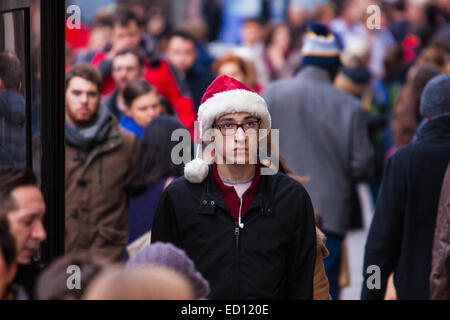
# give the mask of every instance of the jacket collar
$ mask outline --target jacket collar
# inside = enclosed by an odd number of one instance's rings
[[[219,188],[219,191],[223,194],[231,190],[234,190],[234,187],[225,185],[219,175],[216,162],[215,164],[214,162],[212,166],[213,171],[213,175],[216,183]],[[251,192],[257,193],[257,192],[259,188],[261,174],[260,176],[260,166],[261,165],[257,164],[255,170],[255,175],[249,188]]]
[[[199,212],[203,214],[215,214],[215,208],[220,206],[223,210],[230,211],[222,195],[218,186],[217,186],[214,174],[213,163],[209,167],[209,173],[207,179],[202,183],[203,187],[201,198],[200,196]],[[271,187],[272,176],[264,175],[260,175],[260,180],[257,187],[257,192],[255,197],[247,209],[248,212],[258,209],[261,216],[268,216],[274,213],[273,210]],[[255,184],[254,188],[256,188],[256,184],[254,180],[251,185]],[[265,166],[259,163],[260,168]]]
[[[419,135],[419,139],[422,139],[430,137],[446,135],[450,135],[450,116],[444,116],[442,117],[436,118],[426,123],[420,131]]]

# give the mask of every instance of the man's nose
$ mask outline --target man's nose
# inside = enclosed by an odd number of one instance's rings
[[[88,94],[82,94],[81,97],[81,101],[84,105],[85,104],[88,102]]]
[[[245,132],[242,127],[239,127],[236,132],[235,135],[235,140],[237,141],[241,141],[246,139],[246,135]]]
[[[44,227],[41,221],[39,221],[34,228],[32,232],[32,235],[33,239],[36,239],[42,242],[46,239],[46,232]]]

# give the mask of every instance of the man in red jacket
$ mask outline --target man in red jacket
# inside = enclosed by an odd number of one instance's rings
[[[104,95],[111,93],[117,87],[112,76],[112,60],[118,52],[126,48],[140,48],[145,52],[145,56],[143,77],[155,86],[160,94],[166,97],[174,107],[180,121],[184,125],[193,133],[193,126],[196,116],[192,100],[182,94],[171,71],[167,62],[159,57],[157,46],[154,40],[144,36],[143,31],[139,17],[132,10],[120,9],[114,14],[114,23],[111,41],[102,51],[96,51],[90,52],[76,60],[74,64],[86,62],[90,63],[101,72],[103,79],[101,94]]]

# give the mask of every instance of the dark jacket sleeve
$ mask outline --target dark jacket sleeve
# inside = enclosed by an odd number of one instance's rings
[[[403,219],[405,210],[406,192],[406,182],[404,168],[404,163],[405,157],[399,157],[397,153],[387,163],[383,177],[382,184],[376,206],[375,212],[369,232],[366,244],[363,270],[362,299],[379,300],[384,299],[388,279],[391,273],[395,270],[398,260],[400,254]],[[372,284],[377,284],[374,277],[377,271],[373,271],[367,272],[369,266],[374,266],[379,267],[380,281],[380,288],[369,289],[368,282]]]
[[[288,264],[287,277],[288,292],[287,299],[302,299],[313,300],[313,283],[316,253],[316,232],[313,207],[309,195],[303,190],[302,204],[299,207],[300,212],[298,215],[297,221],[288,250],[287,266]]]
[[[175,212],[173,208],[168,190],[167,189],[163,192],[159,201],[155,215],[154,221],[152,226],[151,239],[151,243],[160,242],[168,242],[178,246],[179,235],[177,227],[177,222]]]
[[[368,127],[362,110],[359,109],[353,114],[351,128],[351,149],[350,153],[351,175],[355,183],[356,182],[367,180],[372,176],[374,167],[374,151],[368,135]]]

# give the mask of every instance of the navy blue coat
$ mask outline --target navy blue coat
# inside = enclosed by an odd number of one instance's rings
[[[397,151],[387,164],[383,177],[381,189],[376,205],[376,209],[366,244],[363,270],[364,278],[362,293],[362,299],[383,299],[389,274],[394,272],[394,284],[396,288],[398,299],[428,299],[432,254],[432,249],[440,191],[447,166],[450,160],[450,115],[432,120],[423,127],[417,141]],[[367,268],[372,265],[380,266],[381,276],[381,289],[368,289],[366,282],[373,273],[366,273]]]

